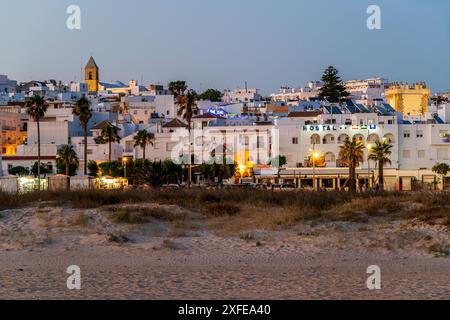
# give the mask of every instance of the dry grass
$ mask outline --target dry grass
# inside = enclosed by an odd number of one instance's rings
[[[176,250],[181,250],[182,248],[179,244],[171,240],[170,240],[167,239],[162,242],[161,248],[163,248],[175,251]]]
[[[259,190],[182,190],[171,192],[155,190],[145,191],[106,191],[95,190],[91,191],[57,192],[38,192],[21,195],[15,195],[0,193],[0,201],[3,209],[24,207],[41,203],[79,208],[92,208],[112,205],[112,220],[119,223],[145,223],[153,219],[169,222],[191,220],[183,210],[202,214],[209,227],[226,233],[247,230],[277,230],[289,228],[301,222],[316,224],[328,221],[343,221],[365,223],[374,218],[399,219],[417,219],[429,224],[450,225],[450,193],[412,193],[352,194],[340,192],[275,192]],[[182,235],[184,227],[181,227],[173,232]],[[167,206],[173,206],[181,210],[167,210]],[[159,204],[148,206],[143,203]],[[40,217],[45,222],[46,218]]]
[[[89,218],[85,213],[81,212],[79,212],[71,219],[70,224],[73,226],[78,226],[85,227],[87,226],[89,222]]]

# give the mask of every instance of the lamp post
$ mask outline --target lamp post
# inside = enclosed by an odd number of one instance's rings
[[[368,190],[370,190],[372,186],[371,185],[371,176],[370,159],[370,155],[372,147],[372,144],[369,143],[367,146],[368,154],[367,160],[368,166],[368,185],[367,183]]]
[[[124,177],[126,180],[127,176],[127,170],[126,172],[127,168],[127,158],[123,158],[124,168]]]
[[[314,150],[315,149],[315,145],[314,144],[313,154],[312,153],[313,163],[313,188],[315,192],[316,190],[316,180],[315,165],[316,159],[318,159],[320,155],[319,154],[319,153]]]

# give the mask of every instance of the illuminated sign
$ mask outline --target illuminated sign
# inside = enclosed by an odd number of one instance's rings
[[[334,125],[307,125],[303,126],[303,131],[306,132],[317,132],[322,131],[326,132],[337,131],[337,127]],[[350,130],[376,130],[378,126],[374,125],[369,125],[371,126],[364,125],[360,126],[356,125],[352,126],[344,125],[342,125],[338,128],[341,130],[346,130],[350,128],[352,129]]]
[[[307,125],[303,126],[303,132],[312,131],[337,131],[337,130],[336,126],[332,125]]]
[[[222,108],[210,108],[207,110],[207,114],[208,113],[218,116],[222,116],[222,117],[227,115],[227,112]]]

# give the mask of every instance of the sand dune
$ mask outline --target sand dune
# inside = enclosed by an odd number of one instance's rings
[[[252,230],[226,236],[207,227],[206,222],[194,214],[173,206],[163,208],[186,217],[177,222],[151,218],[143,224],[115,223],[108,208],[87,210],[47,207],[41,204],[38,208],[30,208],[2,211],[0,222],[0,298],[5,299],[261,299],[450,299],[450,260],[429,250],[431,242],[445,246],[449,241],[449,230],[442,225],[430,225],[417,221],[395,221],[375,220],[367,224],[343,222],[324,223],[319,225],[299,224],[287,230]],[[379,265],[382,271],[382,291],[369,291],[366,286],[366,270],[369,265]],[[73,291],[66,289],[66,268],[70,265],[79,265],[82,273],[82,291]]]

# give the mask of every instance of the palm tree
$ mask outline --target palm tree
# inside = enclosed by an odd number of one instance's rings
[[[116,142],[119,143],[121,139],[118,133],[120,129],[117,127],[109,123],[107,123],[104,127],[101,132],[101,134],[98,138],[97,142],[102,143],[108,143],[109,145],[109,161],[111,164],[112,160],[112,143]]]
[[[345,145],[340,146],[340,150],[339,155],[341,161],[349,167],[349,191],[355,193],[356,191],[356,169],[364,160],[364,151],[365,147],[361,140],[355,139],[351,140],[347,139],[344,144]]]
[[[87,98],[83,97],[81,97],[76,103],[74,108],[73,110],[73,114],[79,117],[79,120],[82,127],[84,131],[84,175],[87,175],[87,167],[88,163],[87,156],[87,147],[88,141],[87,143],[88,135],[88,123],[92,116],[92,111],[90,108],[90,102]]]
[[[79,160],[77,154],[74,149],[72,145],[62,145],[59,149],[57,153],[57,163],[60,167],[65,166],[65,174],[66,176],[70,176],[70,166],[73,165],[77,165],[78,167]]]
[[[41,153],[40,146],[41,146],[40,139],[40,119],[45,116],[45,112],[47,111],[48,106],[45,102],[44,98],[38,95],[34,95],[27,103],[26,106],[28,115],[36,122],[37,126],[38,153],[38,164],[37,168],[38,188],[39,191],[41,186],[40,187],[41,161]]]
[[[187,86],[185,81],[174,81],[176,82],[171,82],[168,84],[168,88],[169,90],[175,97],[176,98],[181,95],[187,90]]]
[[[134,138],[135,144],[134,142],[134,147],[141,147],[143,151],[143,162],[145,162],[146,158],[146,146],[149,144],[153,146],[154,144],[155,137],[153,133],[149,133],[149,132],[145,130],[142,130],[138,131]]]
[[[380,191],[384,191],[384,166],[387,164],[391,164],[389,157],[392,153],[393,145],[384,140],[382,141],[376,141],[374,147],[372,147],[369,157],[370,160],[378,161],[378,169],[379,173],[378,175],[379,185]]]
[[[192,166],[191,143],[191,130],[192,124],[191,126],[193,116],[197,114],[198,110],[196,103],[196,94],[194,90],[190,90],[185,92],[181,95],[179,95],[177,99],[177,103],[179,107],[177,115],[182,117],[188,124],[188,136],[189,134],[188,141],[189,139],[188,164],[189,169],[188,178],[188,187],[190,187],[192,179]]]

